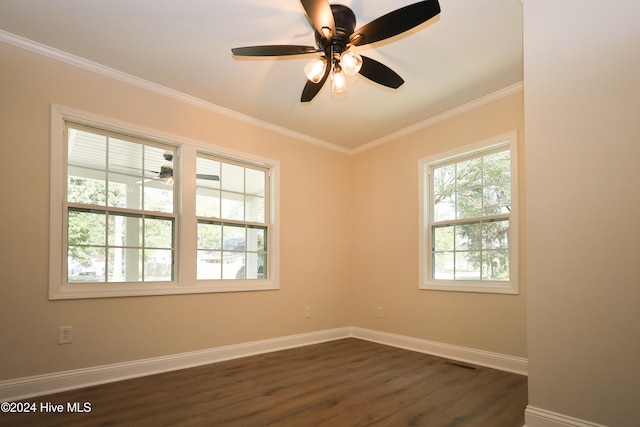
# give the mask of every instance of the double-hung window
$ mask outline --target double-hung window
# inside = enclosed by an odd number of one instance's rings
[[[420,160],[421,191],[420,280],[420,288],[427,289],[480,292],[518,293],[517,208],[517,149],[516,132],[499,137],[441,155]]]
[[[177,136],[54,105],[52,109],[49,293],[51,299],[83,298],[262,290],[278,289],[278,237],[277,192],[278,162]]]
[[[197,156],[196,173],[196,214],[198,218],[197,235],[197,280],[224,280],[263,279],[268,272],[268,264],[267,260],[269,211],[268,205],[267,168],[235,162],[210,155],[201,154]]]
[[[156,144],[130,137],[67,122],[66,130],[67,144],[66,226],[66,280],[70,283],[172,282],[175,278],[176,228],[176,195],[174,184],[172,160],[176,155],[176,148],[168,145]]]

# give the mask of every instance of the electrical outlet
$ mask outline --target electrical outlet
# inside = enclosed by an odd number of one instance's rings
[[[376,316],[377,318],[381,318],[382,316],[382,307],[378,306],[376,309]]]
[[[305,318],[310,318],[311,316],[311,311],[310,306],[305,306],[304,310],[304,314]]]
[[[72,327],[70,326],[62,326],[57,329],[59,329],[58,344],[68,344],[72,343],[73,336],[72,335]]]

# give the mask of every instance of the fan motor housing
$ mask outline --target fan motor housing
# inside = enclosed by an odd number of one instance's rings
[[[323,38],[320,34],[316,32],[316,38],[318,46],[322,48],[328,57],[330,57],[332,53],[338,55],[346,50],[348,44],[351,36],[355,30],[356,21],[356,17],[353,11],[347,6],[336,4],[330,4],[334,19],[336,33],[328,40]]]

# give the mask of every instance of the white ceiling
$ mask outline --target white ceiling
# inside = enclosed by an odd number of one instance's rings
[[[299,0],[86,0],[0,0],[0,40],[10,40],[9,33],[183,93],[237,113],[253,121],[302,135],[308,139],[352,150],[522,81],[522,6],[520,0],[440,0],[441,15],[393,39],[357,48],[358,52],[384,63],[403,77],[406,83],[397,90],[382,87],[358,75],[350,78],[348,93],[337,99],[327,84],[310,104],[301,104],[299,98],[305,83],[303,68],[313,55],[282,58],[234,58],[230,50],[234,47],[267,44],[315,45],[313,33]],[[416,0],[342,0],[357,16],[357,28],[389,12]]]

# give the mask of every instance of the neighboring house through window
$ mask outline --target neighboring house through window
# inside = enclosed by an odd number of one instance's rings
[[[267,176],[267,169],[226,160],[213,156],[201,154],[197,159],[196,215],[198,216],[198,232],[197,275],[199,280],[244,279],[263,279],[267,271],[268,225],[269,220]]]
[[[51,299],[278,289],[277,214],[277,162],[226,150],[209,147],[205,144],[57,106],[52,106],[50,295]]]

